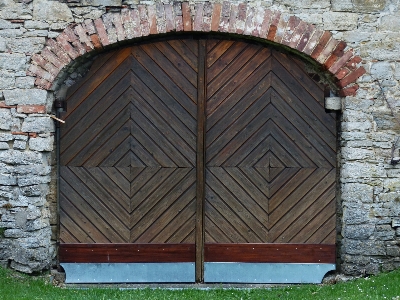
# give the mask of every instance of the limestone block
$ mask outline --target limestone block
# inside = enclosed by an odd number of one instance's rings
[[[23,152],[15,150],[9,150],[7,151],[0,151],[0,162],[13,165],[24,165],[41,164],[42,162],[42,157],[40,153],[29,151],[25,151]]]
[[[367,134],[363,132],[343,132],[340,137],[342,141],[355,141],[366,140],[367,138]],[[372,145],[372,143],[369,144]]]
[[[22,3],[17,2],[12,0],[0,0],[0,18],[3,19],[9,20],[16,19],[30,19],[32,18],[31,14],[32,12],[28,4]]]
[[[388,246],[386,250],[388,256],[397,257],[399,257],[400,255],[400,248],[397,246]]]
[[[395,34],[391,34],[381,35],[377,34],[374,36],[375,40],[373,41],[367,42],[360,44],[360,54],[364,59],[375,60],[383,60],[381,61],[389,60],[393,60],[393,61],[397,60],[400,55],[400,37]]]
[[[11,127],[12,118],[11,114],[10,109],[2,108],[0,108],[0,129],[7,130],[9,130]]]
[[[330,1],[328,0],[300,0],[296,1],[288,0],[277,0],[279,1],[275,1],[275,2],[292,7],[297,8],[307,8],[305,9],[311,8],[318,9],[329,8],[330,6]]]
[[[0,185],[4,185],[8,186],[11,185],[15,185],[17,184],[17,180],[15,176],[7,174],[0,174]]]
[[[333,0],[331,1],[332,5],[332,11],[345,11],[349,12],[352,11],[353,7],[353,5],[352,0]]]
[[[360,12],[366,12],[366,13],[382,11],[386,6],[388,0],[352,0],[354,6],[354,10]]]
[[[365,184],[357,183],[347,183],[342,185],[342,192],[341,196],[343,200],[343,201],[350,202],[357,202],[359,201],[365,203],[372,203],[373,201],[373,187],[369,185]]]
[[[2,37],[0,37],[0,52],[5,52],[7,50],[6,45],[6,40]]]
[[[26,141],[16,140],[13,145],[13,149],[22,150],[26,149],[26,145],[27,145]]]
[[[336,12],[324,12],[323,15],[324,29],[327,30],[351,30],[356,29],[358,21],[358,14],[354,13]]]
[[[372,119],[373,119],[371,115],[365,112],[361,111],[352,110],[348,109],[348,110],[343,111],[342,117],[342,121],[347,122],[361,122],[372,121]]]
[[[372,126],[371,122],[366,121],[364,122],[343,122],[341,123],[342,131],[347,132],[352,132],[356,131],[365,132],[369,132]]]
[[[30,76],[26,76],[24,77],[16,77],[15,83],[15,87],[21,89],[32,89],[34,86],[35,78]]]
[[[122,0],[81,0],[81,4],[85,6],[100,6],[104,7],[109,6],[121,6],[122,4]]]
[[[389,225],[377,225],[376,228],[375,237],[380,240],[388,241],[389,240],[393,240],[395,236],[395,230]]]
[[[55,128],[53,120],[47,116],[42,117],[40,116],[31,116],[33,117],[28,117],[24,119],[21,130],[24,132],[47,133],[56,131],[55,130]]]
[[[40,21],[46,20],[48,22],[72,22],[73,18],[72,13],[67,4],[56,1],[38,0],[33,0],[33,20]]]
[[[21,187],[20,190],[22,194],[23,195],[28,197],[37,196],[41,196],[44,191],[42,190],[45,190],[42,186],[38,185],[31,185],[29,186]]]
[[[391,64],[388,62],[385,61],[381,62],[377,62],[372,64],[370,71],[371,75],[374,79],[380,79],[378,80],[387,79],[393,78],[393,68]]]
[[[373,150],[372,149],[354,148],[348,147],[344,147],[346,148],[343,148],[341,153],[342,159],[349,161],[352,160],[359,160],[370,159],[375,158],[375,154]]]
[[[396,31],[396,32],[400,31],[400,16],[398,15],[386,15],[382,17],[379,25],[378,28],[379,29],[383,31]]]
[[[342,244],[343,242],[344,253],[356,255],[385,255],[386,253],[386,248],[384,245],[383,241],[371,240],[366,240],[364,241],[348,239],[343,239]]]
[[[22,187],[32,185],[43,184],[48,183],[51,181],[51,177],[49,176],[35,176],[29,175],[27,176],[18,176],[17,180],[18,184],[18,186]]]
[[[334,110],[341,111],[342,107],[342,98],[340,97],[325,97],[325,109],[330,110]]]
[[[0,84],[0,89],[11,89],[15,87],[15,81],[16,81],[15,77],[15,73],[10,72],[8,71],[4,71],[0,70],[0,79],[1,77]]]
[[[42,20],[38,21],[27,20],[24,25],[25,28],[30,29],[48,29],[49,27],[48,21],[47,23],[46,20]]]
[[[343,208],[343,224],[349,225],[364,224],[369,223],[370,219],[371,205],[363,203],[349,202],[345,202]]]
[[[374,104],[374,101],[369,99],[364,99],[348,96],[343,99],[343,109],[346,110],[352,110],[365,111],[369,108]]]
[[[342,232],[343,236],[343,237],[351,239],[360,240],[365,240],[372,236],[373,233],[375,229],[375,225],[368,224],[358,225],[348,225],[344,224]]]
[[[51,151],[53,150],[54,142],[54,136],[48,136],[50,137],[41,138],[43,137],[31,138],[29,141],[29,146],[31,150],[42,151]]]
[[[378,165],[370,163],[358,162],[344,162],[342,166],[342,179],[351,178],[353,179],[360,178],[386,177],[386,173],[382,165]]]
[[[31,37],[27,38],[21,38],[9,39],[7,42],[7,46],[12,52],[17,53],[37,53],[41,51],[42,50],[45,43],[45,37]]]
[[[8,143],[6,142],[0,142],[0,150],[8,150],[10,147]]]
[[[30,105],[28,104],[44,105],[46,104],[47,96],[47,91],[39,89],[15,89],[13,90],[4,90],[3,92],[5,100],[5,104],[8,105]]]
[[[24,71],[25,71],[26,67],[26,56],[23,54],[11,53],[13,54],[5,53],[0,53],[0,69],[3,70]]]

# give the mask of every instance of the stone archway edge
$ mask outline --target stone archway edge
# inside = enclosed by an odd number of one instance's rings
[[[77,24],[70,24],[56,39],[48,39],[40,54],[32,55],[31,64],[28,70],[28,75],[36,76],[35,85],[40,88],[50,90],[60,71],[73,60],[89,52],[98,51],[110,45],[125,42],[132,39],[171,32],[218,32],[231,33],[259,38],[288,46],[310,56],[337,78],[337,85],[340,90],[340,96],[346,96],[355,95],[358,88],[356,80],[366,72],[363,67],[357,65],[363,60],[358,56],[354,55],[353,49],[346,49],[346,43],[333,38],[331,32],[322,30],[294,16],[285,15],[278,11],[272,11],[263,7],[252,7],[244,3],[234,5],[229,2],[217,3],[204,2],[191,5],[186,1],[172,4],[140,5],[133,9],[124,8],[118,13],[106,13],[101,18],[94,20],[89,19]]]

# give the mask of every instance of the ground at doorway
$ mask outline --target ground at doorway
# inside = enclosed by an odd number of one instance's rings
[[[206,289],[152,289],[148,288],[136,289],[106,288],[98,288],[76,289],[57,287],[52,285],[49,279],[51,275],[33,276],[29,276],[5,269],[0,268],[0,300],[27,299],[138,299],[258,299],[378,299],[383,299],[400,300],[400,270],[382,274],[373,277],[363,278],[331,285],[295,285],[283,287],[244,289],[224,289],[220,288]]]

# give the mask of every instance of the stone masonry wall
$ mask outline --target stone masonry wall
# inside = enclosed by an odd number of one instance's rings
[[[340,191],[338,198],[339,267],[341,272],[352,275],[375,273],[400,267],[400,166],[390,164],[392,157],[399,157],[400,142],[396,144],[400,128],[400,4],[398,0],[273,0],[240,2],[168,2],[105,0],[70,0],[66,1],[30,0],[0,0],[0,264],[28,273],[52,267],[56,262],[57,215],[56,176],[56,152],[54,144],[55,122],[50,116],[55,113],[53,102],[87,70],[88,59],[97,53],[144,36],[175,31],[220,31],[255,37],[296,49],[298,53],[318,62],[337,87],[342,99],[340,146],[338,162],[340,169]]]

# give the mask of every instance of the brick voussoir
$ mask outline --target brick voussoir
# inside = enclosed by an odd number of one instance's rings
[[[355,96],[359,87],[357,84],[352,85],[343,89],[339,90],[339,96],[343,97],[350,96]]]
[[[68,26],[57,38],[48,40],[40,55],[32,55],[32,64],[27,72],[36,77],[36,85],[41,88],[49,89],[62,68],[78,57],[90,51],[99,50],[108,45],[139,37],[162,33],[177,31],[200,31],[227,32],[257,37],[285,45],[304,53],[310,56],[335,75],[343,94],[354,94],[357,90],[356,80],[365,73],[365,68],[356,66],[361,62],[361,57],[354,56],[352,48],[344,53],[347,43],[332,38],[332,32],[321,30],[293,15],[287,15],[261,7],[251,7],[246,3],[233,3],[225,1],[221,3],[197,2],[192,9],[188,2],[175,2],[171,4],[165,4],[159,3],[152,5],[141,4],[132,9],[125,8],[119,13],[107,13],[95,20],[87,19],[80,23]]]
[[[353,71],[341,80],[339,81],[337,85],[342,88],[343,88],[353,83],[359,78],[366,73],[366,70],[362,66],[360,67],[354,71]]]
[[[108,45],[110,44],[106,30],[102,19],[101,18],[97,18],[99,19],[94,20],[94,23],[98,36],[103,47]]]

